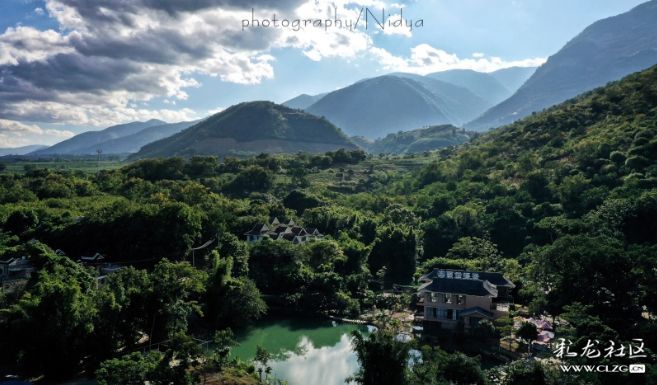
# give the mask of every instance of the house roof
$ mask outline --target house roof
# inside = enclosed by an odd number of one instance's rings
[[[322,236],[320,232],[315,228],[306,228],[297,225],[290,221],[291,225],[281,224],[275,221],[271,226],[261,223],[255,225],[247,232],[243,235],[250,236],[268,236],[275,239],[282,239],[293,240],[295,235],[296,236],[302,237],[307,235]]]
[[[303,235],[307,232],[303,228],[298,226],[295,226],[291,228],[291,232],[295,234],[296,235]]]
[[[513,288],[516,286],[512,282],[505,278],[502,273],[496,272],[478,272],[480,279],[484,279],[488,281],[496,286],[500,286]]]
[[[105,258],[103,255],[97,252],[92,256],[82,256],[81,255],[80,260],[85,261],[95,261],[104,260]]]
[[[15,260],[15,258],[11,257],[13,258],[10,258],[6,260],[0,260],[0,264],[6,264],[8,265],[14,262]]]
[[[439,272],[456,277],[458,274],[458,279],[464,279],[485,280],[496,286],[514,288],[515,286],[512,282],[505,278],[502,273],[498,272],[467,271],[463,270],[442,269],[435,269],[419,279],[424,280],[431,280],[440,277]]]
[[[482,280],[466,279],[440,278],[436,278],[429,282],[428,282],[420,287],[420,291],[427,291],[445,293],[496,297],[497,295],[497,291],[494,286],[487,282]]]
[[[287,231],[288,227],[284,225],[278,225],[273,231],[273,232],[278,233],[283,233]]]
[[[475,314],[479,314],[489,318],[493,318],[493,313],[482,308],[478,306],[474,307],[472,307],[461,310],[459,313],[460,316],[467,316]]]
[[[244,234],[245,235],[259,235],[262,233],[263,229],[266,229],[266,225],[262,223],[258,223],[252,227],[253,228]]]

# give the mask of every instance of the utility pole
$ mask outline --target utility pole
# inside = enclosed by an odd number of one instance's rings
[[[97,172],[101,171],[100,170],[100,162],[101,158],[102,150],[101,148],[97,148],[96,153],[97,151]]]

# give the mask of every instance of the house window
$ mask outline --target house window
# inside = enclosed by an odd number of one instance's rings
[[[436,319],[447,319],[448,313],[449,312],[445,309],[434,309],[435,313]]]
[[[451,294],[445,294],[445,301],[443,301],[447,304],[452,304],[453,302],[453,295]]]
[[[454,311],[451,309],[446,309],[445,319],[454,319]]]
[[[438,303],[439,299],[439,294],[437,293],[431,292],[430,295],[430,302],[433,303]]]
[[[456,298],[456,303],[460,305],[466,304],[465,303],[465,296],[463,295],[457,295]]]

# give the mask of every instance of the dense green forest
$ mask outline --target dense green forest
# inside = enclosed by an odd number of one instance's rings
[[[562,332],[580,346],[588,339],[627,341],[642,337],[647,347],[657,346],[657,324],[653,318],[657,303],[657,70],[652,68],[480,137],[461,147],[402,157],[372,156],[360,151],[340,150],[319,155],[262,155],[247,159],[203,157],[140,160],[118,169],[88,173],[29,167],[25,172],[4,172],[0,177],[0,259],[27,255],[38,270],[23,289],[0,294],[0,363],[9,370],[55,378],[97,372],[101,383],[194,383],[203,373],[228,369],[254,373],[254,367],[229,360],[230,330],[247,324],[273,309],[319,314],[355,316],[375,306],[387,306],[379,291],[394,284],[414,284],[418,276],[438,266],[502,271],[517,284],[514,299],[535,314],[550,314],[568,322]],[[422,363],[409,368],[398,364],[408,349],[383,330],[368,337],[354,336],[362,369],[354,379],[362,384],[426,384],[495,382],[500,369],[483,370],[475,359],[434,348],[421,348]],[[537,361],[519,361],[502,368],[505,384],[629,383],[625,377],[585,374],[569,379]],[[256,223],[268,222],[274,217],[315,227],[327,237],[300,246],[286,241],[265,241],[249,246],[242,235]],[[107,261],[127,266],[98,283],[95,271],[76,262],[77,258],[101,252]],[[201,359],[192,336],[216,339],[211,359]],[[139,353],[144,341],[168,341],[166,352]],[[192,257],[192,248],[214,238],[213,245]],[[131,382],[110,378],[118,372],[132,373]],[[652,384],[657,372],[631,379]],[[383,382],[371,373],[384,369],[392,372]],[[184,364],[170,367],[171,359]]]
[[[431,126],[410,131],[406,131],[389,134],[374,141],[370,141],[365,138],[361,137],[352,138],[357,144],[373,154],[406,154],[419,153],[462,144],[469,141],[476,133],[467,132],[452,125],[440,125],[438,126]]]

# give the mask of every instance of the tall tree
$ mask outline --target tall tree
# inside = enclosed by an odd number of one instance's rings
[[[406,372],[409,355],[409,348],[408,344],[396,340],[392,332],[382,330],[371,334],[367,338],[357,331],[352,334],[354,348],[360,365],[360,369],[352,379],[360,385],[403,385],[407,384]]]

